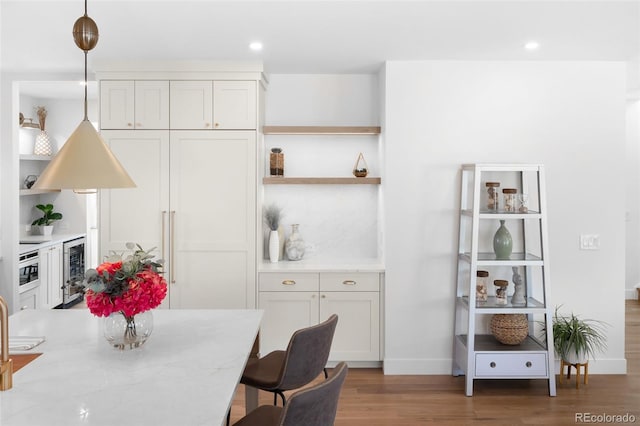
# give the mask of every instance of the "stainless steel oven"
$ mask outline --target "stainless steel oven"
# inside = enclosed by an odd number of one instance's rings
[[[39,255],[38,250],[19,255],[19,295],[35,289],[40,286]]]
[[[86,264],[85,260],[86,256],[86,237],[81,237],[63,243],[63,256],[64,260],[63,269],[63,299],[62,308],[67,308],[83,300],[83,288],[82,283],[84,279]]]

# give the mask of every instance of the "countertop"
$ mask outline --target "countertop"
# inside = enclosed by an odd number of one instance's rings
[[[347,261],[343,259],[323,259],[311,258],[297,261],[282,260],[274,263],[265,260],[258,265],[258,272],[377,272],[375,273],[385,272],[384,263],[379,259],[351,259]]]
[[[44,353],[13,375],[13,389],[0,393],[0,425],[5,426],[71,426],[75,425],[134,426],[221,425],[226,421],[226,414],[258,331],[262,315],[261,310],[180,310],[154,309],[154,332],[142,347],[127,351],[119,351],[111,347],[102,336],[102,320],[84,309],[64,310],[23,310],[11,316],[9,322],[10,336],[46,336],[46,341],[27,352]]]
[[[19,244],[19,248],[18,253],[19,255],[57,244],[61,243],[81,237],[85,237],[87,235],[84,233],[72,233],[60,234],[56,233],[51,236],[51,240],[44,241],[39,243],[31,243],[25,244],[23,243]]]

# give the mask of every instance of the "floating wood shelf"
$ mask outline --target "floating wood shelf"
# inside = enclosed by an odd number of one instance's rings
[[[377,135],[381,133],[381,129],[380,126],[263,126],[263,133],[266,135],[346,135]]]
[[[45,155],[25,154],[20,154],[20,160],[24,160],[45,161],[49,161],[54,157]]]
[[[350,177],[263,177],[263,184],[270,185],[282,184],[280,185],[291,184],[362,184],[377,185],[381,183],[381,177],[366,177],[362,178]]]
[[[19,193],[21,195],[35,195],[49,193],[58,193],[62,191],[60,190],[48,190],[28,189],[21,189]]]

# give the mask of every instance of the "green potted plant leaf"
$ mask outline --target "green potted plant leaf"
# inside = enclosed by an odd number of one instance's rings
[[[588,319],[580,319],[576,314],[564,315],[559,315],[557,307],[553,319],[553,342],[555,351],[566,363],[573,364],[583,364],[587,362],[589,358],[595,358],[596,353],[606,350],[606,338],[604,330],[606,324],[600,321]]]
[[[51,235],[53,228],[52,223],[57,220],[61,220],[64,216],[58,212],[54,212],[54,208],[53,204],[39,204],[34,206],[44,214],[39,218],[33,221],[31,225],[36,227],[36,232],[41,235]]]

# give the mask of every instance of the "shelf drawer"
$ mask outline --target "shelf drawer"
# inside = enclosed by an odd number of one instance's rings
[[[379,273],[324,273],[320,273],[320,287],[321,291],[360,291],[379,292]]]
[[[319,273],[259,273],[259,291],[312,291],[319,292]]]
[[[547,377],[547,359],[545,353],[519,353],[509,352],[507,353],[486,353],[476,354],[476,377]]]

